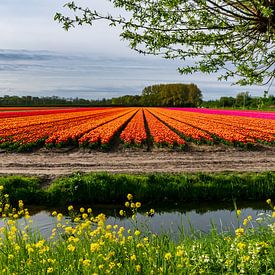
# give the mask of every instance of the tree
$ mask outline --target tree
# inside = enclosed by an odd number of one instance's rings
[[[67,30],[76,25],[92,24],[98,20],[108,20],[111,26],[122,26],[121,37],[129,41],[131,48],[143,54],[161,55],[165,58],[172,59],[176,58],[189,61],[190,65],[178,69],[180,73],[185,74],[199,71],[210,73],[221,71],[220,80],[234,77],[234,81],[240,85],[265,84],[271,83],[275,76],[275,52],[274,48],[275,32],[275,0],[110,0],[115,7],[126,9],[129,14],[129,19],[121,16],[115,17],[109,14],[101,14],[89,8],[83,8],[70,1],[65,6],[74,12],[73,16],[66,16],[57,12],[54,19],[63,24],[63,27]]]
[[[146,106],[165,106],[174,107],[178,106],[178,107],[182,106],[189,107],[195,107],[199,106],[202,102],[202,94],[199,88],[194,84],[180,84],[174,83],[176,84],[162,84],[149,86],[145,87],[142,93],[143,105]]]

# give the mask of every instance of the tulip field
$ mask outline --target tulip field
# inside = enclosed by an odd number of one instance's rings
[[[210,145],[222,143],[231,146],[244,146],[258,143],[272,145],[275,141],[275,114],[271,112],[247,111],[233,111],[185,108],[86,108],[40,109],[20,108],[9,110],[2,108],[0,112],[0,148],[15,150],[19,148],[25,150],[35,147],[64,147],[69,146],[99,148],[112,148],[120,143],[129,146],[163,146],[183,148],[191,142]]]

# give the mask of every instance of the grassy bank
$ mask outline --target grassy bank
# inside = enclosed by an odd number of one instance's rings
[[[29,204],[47,204],[56,206],[74,203],[83,205],[99,203],[121,203],[128,192],[133,193],[138,200],[146,202],[150,204],[168,202],[216,201],[249,200],[265,200],[268,198],[275,198],[275,172],[266,172],[262,173],[224,173],[210,174],[206,173],[188,174],[161,174],[137,175],[115,174],[101,173],[81,174],[77,173],[70,176],[57,179],[46,187],[42,180],[38,178],[29,178],[18,176],[0,177],[0,185],[4,185],[4,191],[9,193],[12,201],[23,200]]]

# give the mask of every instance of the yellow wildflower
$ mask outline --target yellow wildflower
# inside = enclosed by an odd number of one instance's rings
[[[133,199],[133,195],[129,193],[127,196],[128,201],[129,200],[132,200]]]
[[[141,272],[141,266],[140,265],[136,265],[136,270],[137,272]]]
[[[76,247],[71,244],[70,243],[67,247],[67,248],[70,252],[74,252],[76,248]]]
[[[169,252],[164,255],[165,260],[167,260],[167,261],[171,259],[172,258],[172,254]]]
[[[136,259],[136,255],[132,255],[130,258],[131,261],[136,261],[137,257]]]
[[[87,267],[91,265],[91,260],[87,259],[86,259],[84,260],[83,261],[83,266]]]
[[[237,228],[235,231],[236,236],[238,236],[238,237],[244,234],[244,228]]]
[[[101,246],[97,243],[91,243],[90,246],[90,251],[93,252],[98,251],[100,247]]]
[[[244,262],[248,262],[250,258],[250,256],[248,255],[246,255],[242,257],[242,261]]]
[[[57,220],[60,221],[62,220],[63,216],[60,212],[57,216]]]
[[[52,267],[48,267],[50,268],[47,268],[47,273],[52,273],[53,272],[53,268]]]
[[[89,214],[92,213],[92,209],[90,208],[88,208],[87,211]]]
[[[88,214],[87,213],[83,213],[82,216],[82,217],[84,220],[88,218]]]
[[[68,211],[73,211],[74,210],[73,205],[69,205],[71,206],[68,206]]]
[[[242,242],[239,242],[237,245],[237,247],[241,250],[243,250],[246,246],[246,244]]]
[[[124,212],[126,211],[120,210],[119,213],[120,216],[125,216],[126,213]]]

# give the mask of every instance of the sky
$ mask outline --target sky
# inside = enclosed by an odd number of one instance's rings
[[[54,21],[53,18],[56,12],[67,13],[63,6],[67,1],[61,0],[0,0],[0,7],[0,95],[20,95],[76,97],[91,98],[96,99],[106,97],[120,96],[126,94],[139,94],[145,86],[160,83],[196,83],[202,91],[205,99],[212,99],[222,96],[233,96],[242,91],[248,91],[255,96],[263,94],[265,87],[244,87],[232,86],[230,82],[219,82],[216,74],[209,75],[197,74],[186,76],[180,76],[176,69],[182,65],[179,61],[162,60],[158,57],[146,56],[140,56],[129,48],[127,41],[122,41],[119,35],[119,29],[109,27],[105,22],[98,22],[92,27],[87,26],[80,28],[78,27],[67,32],[63,30],[61,25]],[[124,11],[114,10],[110,2],[106,0],[76,0],[75,2],[83,6],[87,6],[105,13],[124,14]],[[274,84],[269,92],[275,91]]]

